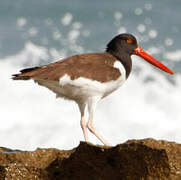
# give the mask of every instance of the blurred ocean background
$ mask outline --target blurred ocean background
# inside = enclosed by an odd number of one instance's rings
[[[33,150],[39,147],[52,147],[64,149],[70,149],[78,145],[83,139],[83,135],[80,126],[80,116],[78,108],[75,103],[55,98],[55,94],[43,87],[39,86],[32,81],[11,81],[11,75],[26,67],[41,65],[56,61],[68,56],[80,53],[97,52],[104,51],[107,43],[117,34],[126,32],[133,33],[138,39],[140,46],[173,70],[176,73],[172,76],[160,71],[138,57],[132,56],[133,62],[133,71],[125,84],[118,90],[111,95],[101,101],[98,106],[95,118],[95,126],[107,140],[114,145],[121,143],[129,139],[138,139],[152,137],[158,139],[164,139],[181,143],[181,34],[181,0],[129,0],[125,1],[121,0],[102,0],[98,1],[82,0],[0,0],[0,146],[25,150]],[[94,143],[100,143],[94,136],[90,134],[90,140]]]

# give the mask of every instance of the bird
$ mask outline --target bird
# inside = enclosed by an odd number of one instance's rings
[[[150,55],[145,51],[138,45],[137,40],[134,35],[127,33],[123,33],[115,36],[106,46],[105,51],[101,52],[74,55],[58,61],[47,65],[39,66],[23,69],[17,74],[13,74],[12,77],[13,80],[33,80],[40,85],[45,87],[54,92],[57,98],[61,97],[62,98],[74,101],[76,102],[79,108],[80,114],[80,125],[82,129],[85,141],[89,143],[88,131],[95,135],[105,146],[112,146],[97,130],[94,125],[95,110],[99,101],[107,96],[119,88],[128,78],[132,69],[132,63],[131,56],[136,55],[142,58],[158,68],[170,74],[174,74],[174,72],[164,65],[159,61],[155,58]],[[88,119],[86,122],[85,115],[85,110],[86,106],[88,109]]]

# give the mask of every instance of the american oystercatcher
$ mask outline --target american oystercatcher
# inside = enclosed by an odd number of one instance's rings
[[[80,122],[82,130],[84,135],[85,141],[88,141],[88,130],[92,133],[105,145],[110,145],[99,133],[94,127],[93,123],[95,110],[97,104],[100,100],[119,88],[126,80],[130,73],[132,68],[132,64],[131,55],[136,55],[141,57],[153,65],[168,73],[173,74],[171,70],[153,57],[149,55],[139,46],[138,46],[136,38],[130,34],[119,34],[110,41],[107,45],[105,52],[76,55],[67,58],[54,63],[42,66],[24,69],[20,71],[22,73],[13,75],[12,79],[17,80],[27,80],[32,79],[40,85],[46,87],[55,93],[57,97],[63,97],[63,98],[75,101],[78,105],[81,114],[81,118]],[[84,114],[86,105],[88,108],[88,114],[89,112],[88,122],[86,123]]]

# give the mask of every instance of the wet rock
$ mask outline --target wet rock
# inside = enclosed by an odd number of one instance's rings
[[[143,140],[130,140],[123,144],[118,145],[114,147],[94,146],[94,145],[83,142],[75,149],[66,151],[55,149],[38,149],[32,152],[13,150],[6,148],[0,148],[0,180],[31,180],[71,180],[136,180],[181,180],[181,145],[173,142],[159,141],[152,139],[145,139]]]

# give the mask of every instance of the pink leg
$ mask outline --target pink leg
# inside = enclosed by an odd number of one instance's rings
[[[97,103],[100,99],[97,97],[93,98],[91,98],[88,103],[89,118],[88,121],[87,126],[91,133],[93,133],[103,144],[107,146],[111,146],[110,143],[106,142],[108,141],[104,139],[95,128],[93,124],[93,122],[94,118],[93,118]]]
[[[81,113],[81,119],[80,123],[84,136],[85,141],[88,142],[88,137],[87,126],[85,120],[84,111],[85,113],[85,106],[87,105],[83,104],[79,104],[79,109]]]

